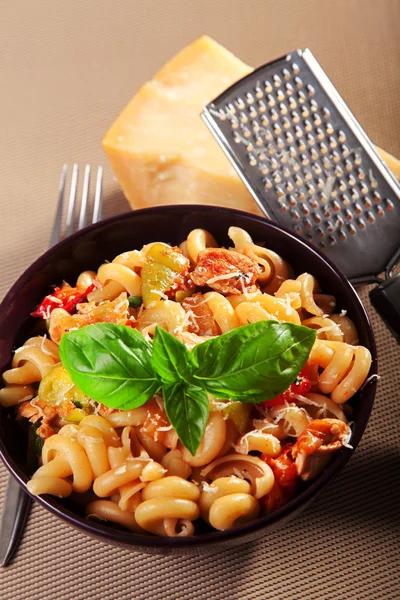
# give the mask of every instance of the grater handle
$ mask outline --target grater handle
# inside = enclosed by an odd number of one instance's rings
[[[400,273],[384,281],[370,291],[370,299],[372,304],[391,330],[400,344]]]

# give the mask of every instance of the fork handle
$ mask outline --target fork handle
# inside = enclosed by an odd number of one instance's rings
[[[400,343],[400,273],[387,279],[371,290],[369,295],[372,304],[391,330],[399,343]]]
[[[1,524],[0,549],[0,565],[5,566],[10,562],[17,548],[22,535],[31,504],[31,497],[27,494],[14,477],[9,476],[3,507]]]

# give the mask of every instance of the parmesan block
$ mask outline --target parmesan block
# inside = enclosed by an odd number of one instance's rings
[[[146,83],[131,100],[105,135],[103,146],[122,189],[133,208],[182,203],[222,205],[260,214],[255,202],[237,175],[200,116],[202,108],[233,83],[254,70],[207,36],[203,36],[182,50],[159,71],[152,80]]]

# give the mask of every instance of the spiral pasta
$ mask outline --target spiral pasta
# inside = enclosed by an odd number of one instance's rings
[[[372,360],[368,349],[359,345],[357,328],[345,311],[337,311],[335,297],[322,291],[316,278],[308,272],[294,274],[288,261],[234,225],[227,231],[234,248],[221,248],[210,232],[203,229],[192,230],[178,248],[155,241],[138,250],[125,251],[95,271],[82,271],[73,287],[65,284],[46,297],[33,314],[47,320],[48,334],[30,337],[15,353],[10,368],[2,374],[6,386],[0,389],[0,404],[7,408],[15,406],[18,418],[28,418],[35,427],[34,434],[43,444],[37,469],[28,483],[29,492],[79,500],[88,518],[125,528],[132,533],[184,538],[202,530],[201,522],[221,531],[236,527],[278,508],[295,497],[297,480],[309,481],[326,467],[333,452],[349,444],[348,403],[367,378]],[[161,391],[139,408],[117,411],[87,397],[75,386],[59,359],[58,344],[66,332],[96,323],[114,323],[134,328],[151,342],[159,325],[191,349],[196,345],[247,324],[270,320],[316,329],[316,340],[303,370],[284,394],[266,402],[249,404],[209,397],[209,416],[200,445],[194,455],[182,444],[166,415]]]

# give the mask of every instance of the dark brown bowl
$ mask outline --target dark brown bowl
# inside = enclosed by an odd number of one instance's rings
[[[0,306],[0,374],[9,366],[13,350],[28,338],[35,321],[29,314],[53,286],[64,280],[73,282],[80,272],[87,269],[97,269],[100,264],[124,251],[141,248],[146,243],[157,240],[177,244],[185,239],[190,230],[203,227],[210,231],[221,244],[230,245],[227,235],[228,226],[238,226],[247,230],[256,242],[264,242],[266,246],[283,256],[292,266],[296,274],[307,271],[316,277],[323,291],[336,296],[339,309],[345,309],[356,325],[361,344],[369,348],[373,359],[370,375],[377,372],[376,348],[368,317],[355,291],[348,281],[329,260],[295,234],[263,218],[239,211],[209,206],[169,206],[140,210],[115,217],[86,228],[53,247],[30,266],[14,285]],[[123,546],[132,550],[160,554],[197,552],[208,549],[213,550],[250,541],[263,535],[272,527],[283,523],[307,505],[347,463],[365,430],[371,411],[375,394],[376,384],[374,379],[352,399],[354,428],[351,443],[354,449],[346,448],[335,454],[327,469],[292,501],[278,511],[241,527],[223,532],[214,532],[187,538],[162,538],[138,535],[86,520],[68,500],[62,501],[50,496],[35,497],[43,506],[83,532],[107,542]],[[0,414],[0,455],[10,472],[25,489],[29,474],[27,463],[27,437],[20,424],[15,422],[11,410],[1,409]]]

